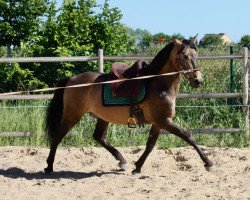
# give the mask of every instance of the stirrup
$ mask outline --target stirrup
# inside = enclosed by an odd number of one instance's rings
[[[136,128],[136,122],[135,118],[131,117],[129,118],[128,119],[128,127],[131,128]]]

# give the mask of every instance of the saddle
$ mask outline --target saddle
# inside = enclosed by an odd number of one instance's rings
[[[128,64],[120,62],[116,62],[112,64],[112,73],[114,76],[113,80],[119,79],[128,78],[127,79],[141,76],[141,73],[143,69],[147,66],[146,62],[141,60],[137,60],[131,67]],[[113,84],[112,83],[113,95],[116,96],[120,97],[129,96],[136,96],[139,94],[141,87],[143,83],[143,80],[127,80],[129,81],[120,82]]]
[[[126,97],[129,99],[130,105],[130,116],[128,120],[128,127],[133,128],[137,127],[136,126],[136,120],[134,117],[134,115],[137,119],[138,124],[140,127],[143,126],[146,121],[144,117],[142,109],[139,108],[139,104],[137,99],[136,97],[140,92],[141,87],[142,88],[143,84],[143,80],[127,80],[125,81],[120,82],[112,84],[111,83],[112,90],[112,94],[117,97]],[[112,64],[112,73],[111,71],[112,80],[122,79],[124,78],[128,79],[137,77],[141,76],[143,70],[147,65],[145,61],[139,60],[138,60],[130,67],[128,64],[120,62],[116,62]]]

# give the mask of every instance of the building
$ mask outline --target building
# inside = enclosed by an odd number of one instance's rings
[[[223,42],[223,44],[229,44],[233,43],[233,42],[227,34],[223,33],[218,33],[220,34],[205,34],[203,38],[200,40],[200,44],[202,44],[204,41],[206,36],[217,36],[221,37],[221,38]]]

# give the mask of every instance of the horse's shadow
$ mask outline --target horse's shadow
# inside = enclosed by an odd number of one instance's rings
[[[25,178],[26,180],[41,179],[61,179],[59,178],[76,180],[94,177],[100,177],[104,175],[113,174],[120,175],[118,174],[123,174],[120,170],[107,172],[100,171],[86,172],[80,172],[66,171],[62,171],[54,172],[50,174],[46,174],[42,171],[36,172],[26,172],[22,169],[16,167],[12,167],[5,170],[4,169],[0,169],[0,177],[2,174],[2,176],[14,179],[21,178]]]

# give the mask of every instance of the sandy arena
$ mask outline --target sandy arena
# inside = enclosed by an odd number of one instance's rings
[[[128,166],[126,171],[120,171],[117,165],[117,161],[103,148],[64,148],[58,149],[54,166],[55,172],[49,175],[44,175],[43,170],[46,166],[46,160],[49,150],[44,148],[20,147],[0,147],[0,191],[1,195],[0,199],[6,200],[35,199],[49,199],[72,200],[76,199],[93,200],[115,200],[124,199],[128,200],[153,199],[159,200],[174,199],[187,199],[232,200],[250,200],[250,149],[218,148],[203,148],[215,165],[212,172],[207,172],[203,166],[203,164],[198,155],[191,147],[187,148],[176,148],[169,150],[160,150],[155,148],[146,161],[144,165],[140,176],[135,176],[130,173],[134,168],[133,162],[137,160],[144,150],[144,147],[118,148],[121,151],[128,162]]]

